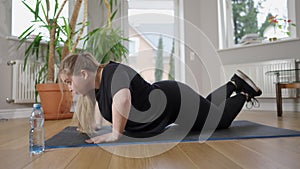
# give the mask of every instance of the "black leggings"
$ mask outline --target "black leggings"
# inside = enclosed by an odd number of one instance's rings
[[[202,130],[203,127],[205,123],[209,123],[209,120],[216,120],[220,120],[217,124],[217,129],[219,129],[228,128],[239,113],[241,110],[246,100],[246,96],[242,94],[238,93],[236,95],[232,96],[231,96],[235,90],[236,89],[235,85],[230,82],[228,82],[228,83],[220,87],[211,93],[205,98],[201,96],[200,97],[200,106],[196,121],[195,122],[193,128],[192,126],[192,130]],[[211,115],[209,119],[208,117],[209,113]],[[216,125],[211,125],[215,128]],[[214,119],[214,117],[218,118]]]
[[[178,129],[184,131],[191,130],[202,131],[202,129],[214,130],[215,129],[228,128],[241,110],[246,100],[246,96],[239,93],[233,96],[231,96],[236,89],[235,85],[230,82],[220,87],[214,91],[205,98],[200,95],[187,85],[179,82],[169,81],[162,81],[154,83],[154,85],[165,93],[167,104],[162,102],[162,94],[153,92],[153,96],[149,97],[151,101],[151,105],[155,108],[149,113],[154,117],[160,117],[149,124],[145,123],[147,126],[138,131],[144,130],[158,131],[164,130],[167,125],[173,123],[179,124]],[[164,108],[164,114],[156,114],[161,112]]]

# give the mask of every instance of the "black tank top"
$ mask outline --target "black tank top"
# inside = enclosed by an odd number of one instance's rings
[[[181,98],[177,81],[162,81],[151,84],[146,81],[134,70],[128,66],[115,62],[111,62],[103,68],[101,83],[98,91],[96,89],[96,99],[98,103],[100,111],[104,119],[112,123],[112,98],[120,89],[126,88],[130,90],[131,96],[131,108],[128,120],[125,127],[125,130],[131,132],[141,131],[145,133],[153,133],[162,131],[166,126],[174,122],[177,118],[180,106],[180,100]]]

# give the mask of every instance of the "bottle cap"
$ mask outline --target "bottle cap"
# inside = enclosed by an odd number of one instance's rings
[[[40,108],[41,107],[40,103],[34,103],[33,106],[33,108]]]

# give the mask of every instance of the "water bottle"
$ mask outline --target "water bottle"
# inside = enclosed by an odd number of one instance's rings
[[[45,147],[44,138],[44,114],[42,110],[41,106],[39,103],[35,103],[33,106],[33,110],[30,117],[30,124],[29,143],[29,148],[30,154],[39,154],[43,152]]]

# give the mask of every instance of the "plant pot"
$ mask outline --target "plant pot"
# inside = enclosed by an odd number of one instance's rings
[[[54,84],[37,84],[36,86],[36,90],[37,90],[40,97],[41,104],[44,112],[45,120],[52,120],[69,119],[73,117],[73,112],[70,112],[71,107],[73,98],[72,94],[64,85],[61,90],[59,84],[52,83]]]

